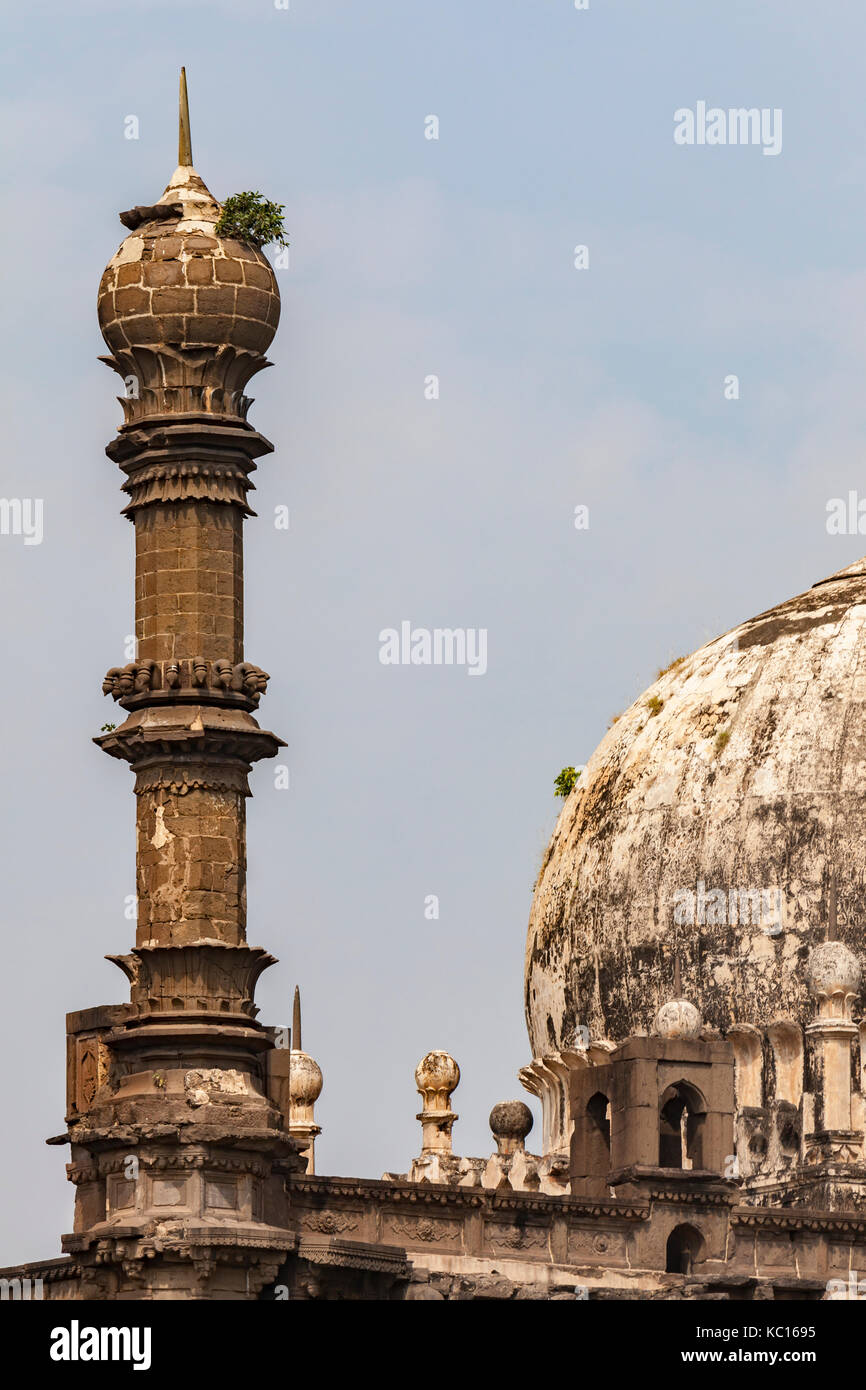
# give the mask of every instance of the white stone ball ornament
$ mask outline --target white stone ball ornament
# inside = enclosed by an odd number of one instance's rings
[[[677,1039],[696,1039],[700,1037],[703,1022],[701,1013],[694,1004],[683,998],[663,1004],[657,1013],[654,1024],[654,1033],[664,1038]]]

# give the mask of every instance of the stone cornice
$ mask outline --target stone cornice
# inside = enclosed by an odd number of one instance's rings
[[[346,1241],[326,1236],[314,1237],[302,1236],[297,1248],[298,1258],[312,1264],[355,1269],[362,1271],[392,1274],[398,1277],[408,1278],[411,1272],[411,1266],[402,1247]]]
[[[817,1233],[828,1232],[860,1235],[866,1233],[866,1211],[862,1214],[829,1213],[806,1209],[790,1209],[750,1208],[736,1207],[731,1213],[731,1224],[736,1227],[785,1231],[803,1230]]]
[[[245,515],[254,515],[247,502],[247,493],[254,488],[247,475],[256,468],[254,459],[273,450],[272,444],[242,419],[191,412],[172,416],[160,416],[124,426],[116,439],[107,446],[105,453],[128,474],[122,490],[131,498],[122,513],[132,520],[137,510],[153,503],[204,501],[238,505]]]
[[[292,1195],[329,1198],[353,1198],[380,1204],[438,1206],[456,1209],[485,1209],[488,1213],[505,1212],[535,1212],[552,1216],[588,1216],[640,1221],[648,1219],[651,1210],[647,1203],[619,1199],[599,1200],[575,1197],[471,1188],[457,1188],[440,1184],[395,1183],[388,1181],[336,1178],[305,1175],[287,1177],[287,1188]]]
[[[62,1255],[47,1260],[29,1262],[10,1267],[0,1268],[0,1278],[8,1279],[21,1278],[40,1279],[44,1282],[55,1282],[77,1278],[81,1275],[82,1267],[68,1255]]]
[[[138,772],[142,767],[157,766],[173,780],[182,780],[183,763],[193,763],[198,770],[195,775],[201,777],[201,766],[213,764],[218,775],[228,761],[242,768],[260,759],[275,756],[285,742],[274,734],[261,728],[247,711],[202,703],[139,708],[133,711],[122,725],[93,739],[109,755],[128,761]]]
[[[739,1197],[739,1184],[721,1179],[716,1172],[708,1170],[667,1169],[645,1165],[634,1165],[609,1173],[607,1181],[612,1186],[630,1186],[649,1200],[694,1206],[735,1206]]]
[[[139,1260],[153,1254],[170,1254],[177,1258],[196,1260],[209,1250],[228,1253],[236,1249],[253,1252],[289,1254],[297,1248],[298,1238],[295,1233],[271,1226],[240,1225],[215,1227],[180,1223],[177,1231],[158,1236],[147,1235],[139,1227],[102,1223],[83,1233],[67,1233],[60,1238],[64,1252],[72,1254],[91,1252],[96,1247],[98,1263],[109,1263],[131,1259]]]
[[[290,1172],[303,1146],[284,1130],[265,1128],[240,1129],[223,1120],[206,1124],[197,1119],[181,1122],[142,1122],[133,1124],[113,1123],[107,1126],[88,1123],[86,1118],[71,1126],[68,1134],[52,1138],[48,1143],[71,1145],[89,1150],[95,1155],[113,1151],[128,1155],[132,1148],[176,1146],[179,1167],[183,1151],[205,1145],[210,1153],[213,1149],[239,1151],[246,1156],[261,1154],[272,1163],[274,1170]]]

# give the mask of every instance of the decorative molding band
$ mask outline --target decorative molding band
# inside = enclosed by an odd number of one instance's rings
[[[137,773],[146,769],[156,769],[164,785],[175,784],[188,790],[196,781],[208,787],[225,780],[238,790],[234,779],[240,773],[246,774],[254,761],[275,756],[285,744],[277,735],[260,727],[249,712],[236,706],[198,701],[194,703],[147,704],[133,710],[123,724],[93,739],[109,755],[129,762]]]
[[[206,413],[220,419],[228,418],[245,422],[253,399],[244,394],[245,386],[256,373],[272,365],[263,354],[226,344],[217,350],[188,348],[161,344],[152,346],[138,345],[99,358],[123,379],[126,393],[118,398],[123,409],[125,427],[168,416]]]
[[[731,1195],[676,1188],[651,1187],[648,1192],[649,1199],[653,1201],[684,1205],[695,1207],[730,1207],[737,1198]]]
[[[248,476],[256,467],[254,459],[273,450],[271,443],[240,418],[233,419],[193,410],[170,416],[160,415],[123,426],[117,438],[106,447],[106,453],[128,475],[122,489],[131,499],[122,512],[132,521],[137,510],[154,503],[205,501],[238,505],[245,515],[254,515],[245,498],[253,486]]]
[[[255,488],[243,470],[224,465],[210,465],[203,463],[186,463],[177,465],[155,464],[137,470],[121,488],[131,499],[122,510],[123,515],[131,516],[136,510],[154,503],[202,501],[239,505],[246,517],[257,515],[247,502],[247,493]]]
[[[389,1274],[399,1278],[408,1279],[412,1270],[403,1248],[335,1240],[324,1237],[317,1240],[302,1236],[297,1249],[297,1258],[310,1264],[352,1269],[368,1272]]]
[[[37,1261],[10,1267],[0,1268],[0,1276],[7,1279],[20,1278],[39,1278],[45,1283],[78,1279],[82,1272],[82,1267],[67,1256],[60,1256],[46,1261]]]
[[[179,1149],[173,1153],[147,1157],[138,1152],[141,1172],[162,1174],[182,1169],[193,1171],[214,1171],[239,1174],[249,1174],[263,1179],[269,1176],[272,1170],[269,1161],[253,1155],[222,1157],[199,1152],[192,1153]],[[125,1171],[128,1164],[128,1155],[122,1156],[105,1156],[100,1158],[97,1168],[88,1169],[93,1177],[110,1175]],[[68,1164],[67,1171],[74,1166]],[[70,1181],[77,1181],[70,1176]]]
[[[227,1021],[233,1012],[254,1019],[259,1011],[254,1002],[255,987],[261,973],[276,962],[275,958],[262,948],[208,941],[183,945],[149,946],[135,947],[128,954],[107,956],[126,974],[131,986],[131,1002],[142,1014],[167,1014],[180,1021],[184,1011],[223,1012]],[[138,1030],[126,1028],[126,1037],[139,1037]]]
[[[361,1179],[355,1180],[289,1173],[286,1177],[286,1185],[293,1195],[325,1198],[346,1197],[369,1201],[381,1206],[403,1204],[419,1207],[486,1208],[488,1214],[500,1212],[557,1214],[566,1217],[610,1218],[631,1221],[647,1221],[651,1210],[648,1203],[614,1199],[599,1201],[567,1196],[500,1191],[475,1188],[456,1188],[441,1184],[423,1184]]]
[[[738,1208],[731,1212],[731,1224],[736,1227],[763,1228],[772,1231],[796,1231],[800,1230],[816,1233],[828,1232],[857,1235],[866,1235],[866,1213],[861,1216],[846,1216],[800,1209],[791,1209],[783,1211],[760,1208],[750,1209]]]
[[[73,1163],[65,1165],[68,1180],[75,1186],[99,1180],[100,1174],[97,1164],[78,1164]]]
[[[265,1225],[260,1232],[249,1226],[210,1228],[198,1231],[185,1228],[183,1232],[154,1238],[131,1226],[126,1227],[102,1225],[85,1232],[65,1234],[60,1241],[63,1249],[67,1253],[87,1254],[95,1245],[97,1264],[114,1264],[131,1261],[134,1269],[145,1259],[158,1253],[171,1259],[228,1263],[236,1251],[244,1251],[244,1260],[268,1261],[278,1252],[280,1259],[274,1266],[273,1278],[284,1257],[296,1249],[298,1241],[296,1234]]]
[[[226,704],[250,710],[257,707],[271,677],[262,668],[245,661],[233,664],[225,659],[209,660],[198,656],[187,660],[165,661],[142,660],[108,670],[102,682],[102,691],[129,710],[148,705],[166,703],[204,703]]]
[[[151,765],[137,770],[134,791],[136,795],[164,791],[177,796],[183,796],[192,791],[206,790],[220,792],[233,792],[245,797],[251,795],[248,780],[248,764],[234,768],[222,761],[211,764],[202,761],[179,765]]]

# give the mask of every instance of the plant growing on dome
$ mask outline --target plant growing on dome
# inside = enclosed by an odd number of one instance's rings
[[[685,657],[680,656],[675,658],[667,665],[657,671],[656,680],[660,679],[667,674],[681,665],[685,661]]]
[[[715,750],[717,754],[723,752],[729,741],[731,736],[731,729],[725,729],[718,734],[715,741]]]
[[[663,707],[664,702],[659,696],[652,696],[645,702],[651,718],[657,716]]]
[[[563,768],[556,778],[554,784],[555,792],[555,796],[560,797],[567,797],[574,788],[581,774],[573,766]]]
[[[274,243],[283,248],[289,246],[283,219],[284,206],[267,200],[258,192],[247,191],[228,197],[223,204],[220,217],[215,227],[215,233],[219,236],[235,239],[260,249],[265,245]]]

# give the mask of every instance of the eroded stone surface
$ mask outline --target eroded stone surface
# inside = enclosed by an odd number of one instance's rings
[[[670,670],[612,725],[561,812],[535,891],[526,949],[526,1010],[533,1055],[539,1058],[569,1045],[579,1024],[589,1027],[593,1037],[619,1040],[650,1028],[654,1014],[671,994],[674,943],[680,948],[684,993],[699,1006],[707,1023],[723,1030],[739,1020],[762,1026],[781,1016],[805,1023],[812,1018],[805,971],[808,948],[823,938],[830,865],[839,865],[840,936],[856,949],[861,940],[862,850],[866,821],[863,781],[866,764],[866,565],[860,562],[703,647]],[[682,894],[694,893],[694,918],[700,916],[699,884],[723,898],[704,902],[704,921],[675,923],[675,910],[689,911]]]

